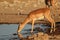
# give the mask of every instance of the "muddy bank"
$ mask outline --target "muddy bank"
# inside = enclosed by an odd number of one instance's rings
[[[50,31],[50,28],[46,28],[48,29],[44,31],[47,31],[45,32],[41,29],[38,27],[33,30],[35,31],[39,31],[36,33],[25,33],[26,36],[26,34],[30,34],[30,35],[25,37],[21,36],[24,35],[19,33],[17,34],[12,34],[14,35],[18,35],[18,38],[16,38],[16,37],[11,39],[16,40],[60,40],[60,24],[59,22],[56,26],[56,31],[52,33],[48,32]],[[28,29],[29,32],[31,29]],[[26,31],[26,30],[25,29],[25,31]]]

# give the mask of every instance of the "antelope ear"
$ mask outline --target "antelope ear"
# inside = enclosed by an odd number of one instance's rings
[[[19,27],[21,24],[22,23],[19,23]]]
[[[19,23],[20,26],[22,23]]]
[[[18,24],[21,25],[21,24],[22,23]]]
[[[21,26],[21,23],[20,24]]]
[[[22,25],[22,23],[19,24]]]

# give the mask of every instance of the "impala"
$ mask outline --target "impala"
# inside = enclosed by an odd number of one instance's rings
[[[45,0],[45,3],[47,7],[53,6],[54,7],[55,0]]]
[[[21,32],[24,27],[28,22],[32,21],[32,27],[31,32],[33,32],[34,24],[34,23],[36,20],[40,20],[46,18],[51,24],[51,28],[50,33],[52,33],[52,31],[55,31],[55,22],[53,18],[51,16],[50,12],[50,8],[41,8],[36,10],[35,10],[29,13],[29,14],[26,18],[22,23],[23,24],[20,24],[17,31],[18,33]]]

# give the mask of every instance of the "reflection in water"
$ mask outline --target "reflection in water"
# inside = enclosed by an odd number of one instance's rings
[[[8,24],[10,25],[6,24],[2,24],[1,26],[0,24],[0,40],[15,40],[15,39],[19,40],[18,35],[20,38],[25,37],[31,35],[30,31],[31,29],[31,25],[29,24],[27,24],[23,30],[20,32],[22,33],[17,35],[17,33],[18,24]],[[49,28],[49,27],[42,24],[36,24],[34,27],[34,32],[32,33],[36,33],[42,31],[40,32],[45,32],[45,29],[48,28]],[[16,34],[14,34],[15,32]]]

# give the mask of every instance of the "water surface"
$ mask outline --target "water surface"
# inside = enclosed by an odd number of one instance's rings
[[[11,40],[13,38],[18,38],[18,36],[15,36],[12,34],[17,33],[17,29],[19,24],[0,24],[0,40]],[[25,36],[30,35],[30,33],[29,35],[30,31],[29,29],[31,29],[31,24],[27,24],[26,26],[25,24],[25,28],[20,32],[24,35],[23,36],[27,37]],[[43,32],[45,28],[46,28],[48,27],[42,24],[36,24],[34,27],[34,28],[39,27],[43,29]],[[38,31],[33,31],[36,32]]]

